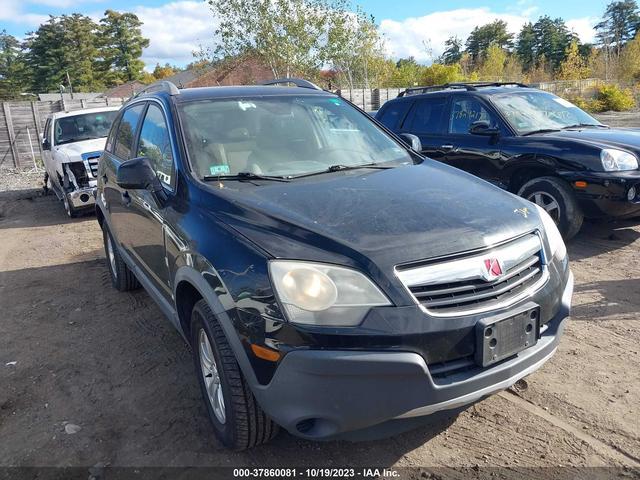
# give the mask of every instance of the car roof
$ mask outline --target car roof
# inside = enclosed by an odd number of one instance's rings
[[[507,93],[532,92],[530,91],[540,92],[539,89],[524,87],[502,86],[488,86],[486,87],[482,87],[472,90],[467,90],[463,88],[443,88],[443,89],[420,93],[410,93],[400,97],[397,97],[397,100],[405,99],[404,100],[428,97],[431,96],[440,96],[456,94],[480,96],[488,96]]]
[[[118,106],[107,106],[103,107],[88,108],[75,110],[58,112],[52,113],[51,116],[53,119],[57,119],[67,117],[75,116],[90,113],[94,113],[112,111],[116,111],[121,108]]]
[[[228,98],[249,97],[272,96],[288,96],[315,95],[336,96],[332,93],[327,91],[309,88],[295,87],[273,86],[256,85],[254,86],[233,86],[201,87],[180,89],[178,94],[171,95],[174,100],[178,103],[200,100]],[[163,90],[157,92],[143,93],[136,98],[141,99],[161,95],[168,95]]]

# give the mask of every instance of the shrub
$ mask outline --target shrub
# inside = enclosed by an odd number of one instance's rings
[[[605,111],[609,110],[616,111],[624,111],[632,109],[635,105],[635,100],[631,91],[627,89],[622,89],[615,85],[603,85],[598,87],[598,91],[596,101],[601,102],[600,109],[596,111]]]

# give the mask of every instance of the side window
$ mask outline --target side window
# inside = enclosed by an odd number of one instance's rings
[[[443,97],[437,97],[435,98],[424,99],[416,101],[412,110],[404,124],[403,129],[413,133],[432,134],[441,133],[443,129],[442,127],[443,119],[447,104],[447,98]]]
[[[495,118],[487,111],[480,101],[474,98],[454,98],[451,109],[451,114],[449,124],[449,133],[454,134],[468,134],[472,123],[479,121],[484,121],[493,126],[497,125]]]
[[[105,150],[110,153],[114,153],[114,146],[117,133],[119,124],[120,117],[118,116],[113,123],[105,145]]]
[[[138,152],[136,156],[141,157],[147,157],[151,162],[156,173],[161,181],[169,186],[173,185],[174,171],[173,157],[170,138],[168,129],[163,112],[160,107],[151,103],[147,111],[141,128],[140,137],[138,144]]]
[[[50,141],[50,132],[51,122],[52,122],[51,118],[48,118],[45,123],[45,125],[43,135],[43,141],[51,142]]]
[[[392,130],[398,128],[400,123],[403,119],[407,111],[411,104],[411,102],[407,101],[399,101],[392,103],[385,107],[381,115],[378,119],[383,125]]]
[[[133,142],[139,119],[144,108],[145,104],[141,103],[133,106],[127,109],[122,116],[118,128],[114,149],[114,154],[121,159],[125,160],[131,158],[131,150],[133,146]]]

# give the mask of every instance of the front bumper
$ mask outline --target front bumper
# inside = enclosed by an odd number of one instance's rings
[[[578,173],[565,177],[574,187],[574,191],[585,216],[589,218],[601,218],[605,217],[616,218],[630,217],[640,215],[640,170],[621,172],[600,172]],[[587,187],[579,188],[575,186],[575,181],[583,181],[587,183]],[[637,194],[631,199],[627,198],[630,188],[635,188]]]
[[[452,373],[443,377],[432,373],[421,355],[413,352],[314,350],[295,350],[285,356],[268,385],[254,387],[254,393],[263,409],[279,424],[295,435],[312,439],[327,438],[340,433],[368,427],[393,419],[424,415],[469,404],[512,385],[521,378],[535,371],[554,354],[568,318],[573,288],[573,276],[569,275],[561,300],[560,306],[535,345],[506,360],[487,368],[476,367]]]
[[[66,194],[69,202],[74,209],[79,209],[87,207],[93,207],[95,204],[96,187],[88,187],[75,190]]]

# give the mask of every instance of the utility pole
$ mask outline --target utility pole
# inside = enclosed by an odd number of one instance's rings
[[[73,101],[73,90],[71,81],[70,76],[68,70],[66,72],[67,83],[68,82],[70,96]]]

